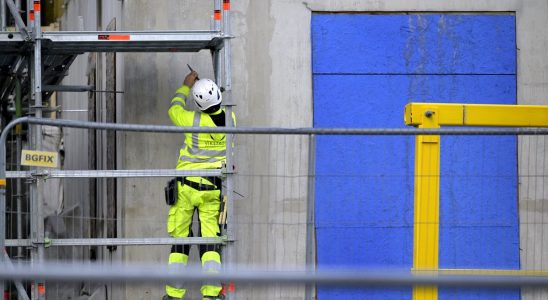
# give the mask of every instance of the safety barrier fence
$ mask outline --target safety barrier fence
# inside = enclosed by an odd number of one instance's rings
[[[197,283],[210,280],[215,281],[232,282],[245,285],[266,284],[300,285],[311,284],[344,287],[395,287],[421,285],[437,285],[443,287],[483,287],[487,288],[502,287],[546,287],[548,283],[548,271],[508,272],[501,272],[491,271],[489,275],[480,272],[468,271],[454,272],[447,270],[412,272],[408,270],[350,269],[337,268],[311,272],[303,270],[299,270],[289,267],[284,270],[276,270],[254,266],[241,266],[215,273],[207,273],[196,267],[187,269],[188,272],[173,274],[167,267],[162,265],[142,264],[136,263],[132,265],[122,264],[100,264],[85,262],[68,264],[61,262],[33,266],[29,264],[7,265],[0,270],[0,279],[7,280],[31,280],[38,279],[50,281],[77,282],[84,281],[102,283],[108,282],[125,283],[165,283],[179,280],[184,282]]]
[[[153,205],[142,207],[143,201],[126,196],[126,210],[119,221],[124,229],[119,238],[89,238],[89,223],[116,221],[103,217],[95,219],[75,204],[82,191],[67,192],[60,222],[52,221],[53,226],[61,225],[66,229],[63,235],[49,236],[40,244],[25,234],[23,239],[15,239],[15,195],[8,196],[8,210],[0,209],[1,216],[8,215],[8,221],[7,237],[0,239],[0,245],[7,246],[14,268],[0,268],[0,278],[28,286],[27,280],[46,280],[48,284],[47,294],[52,298],[75,297],[93,293],[88,288],[81,290],[83,285],[97,287],[108,283],[110,290],[124,283],[146,283],[131,288],[128,298],[143,292],[158,296],[165,281],[180,279],[195,285],[210,276],[241,285],[244,297],[259,297],[275,299],[301,298],[305,285],[348,287],[388,287],[433,284],[445,287],[530,287],[538,288],[547,286],[548,275],[541,237],[548,233],[543,211],[547,190],[546,128],[443,128],[439,129],[387,128],[185,128],[170,126],[96,123],[65,120],[21,118],[9,124],[2,133],[0,144],[3,151],[9,130],[17,124],[44,125],[76,128],[138,132],[143,143],[148,143],[145,132],[162,133],[235,133],[236,159],[234,209],[236,215],[231,222],[236,232],[233,241],[222,237],[208,242],[232,244],[235,248],[234,262],[245,267],[239,268],[228,267],[220,274],[201,274],[198,269],[184,274],[168,274],[164,268],[170,244],[197,244],[198,238],[173,239],[165,237],[165,206],[158,205],[161,201],[153,198]],[[407,140],[402,143],[412,150],[414,135],[436,135],[471,138],[473,142],[485,139],[495,139],[518,136],[516,140],[519,199],[519,233],[523,252],[520,258],[522,270],[486,270],[482,273],[477,270],[437,270],[433,273],[417,274],[408,270],[386,271],[410,264],[410,259],[403,258],[400,264],[378,265],[358,270],[350,269],[328,270],[323,264],[325,256],[319,257],[319,270],[315,272],[316,255],[325,255],[316,241],[314,233],[329,228],[401,228],[412,235],[413,220],[400,214],[380,214],[377,219],[349,218],[319,219],[315,207],[320,191],[314,184],[322,180],[372,182],[379,187],[367,195],[359,195],[349,190],[346,203],[367,201],[388,203],[395,200],[391,188],[396,183],[407,182],[411,187],[414,176],[412,166],[402,172],[372,170],[367,168],[350,173],[323,170],[317,157],[323,137],[334,136],[349,144],[348,136],[360,137],[359,143],[363,143],[363,153],[350,153],[356,156],[356,164],[366,164],[370,161],[358,159],[359,155],[368,154],[369,147],[382,147],[388,136]],[[147,184],[159,198],[163,196],[163,186],[168,176],[212,175],[203,171],[181,171],[165,169],[140,170],[73,170],[51,169],[5,171],[19,162],[0,163],[0,177],[12,181],[24,179],[61,180],[67,185],[91,178],[119,178],[129,192],[130,186]],[[506,220],[489,216],[482,220],[443,219],[438,225],[448,227],[505,227]],[[29,257],[26,252],[38,245],[44,246],[46,262],[75,260],[69,264],[26,265],[16,258],[15,249],[23,249],[23,260]],[[509,175],[500,170],[484,173],[444,173],[442,165],[441,181],[465,179],[469,181],[497,178],[503,179]],[[113,259],[105,248],[113,246],[132,246],[117,250],[124,255]],[[81,260],[115,261],[112,266],[89,264]],[[30,210],[21,211],[22,219],[30,220]],[[368,237],[351,237],[346,241],[363,239],[368,243]],[[197,262],[195,250],[191,250],[191,259]],[[125,261],[125,266],[115,265],[117,259]],[[268,288],[256,288],[253,284],[265,284]],[[364,207],[350,205],[350,209],[358,210]],[[191,298],[198,295],[196,290],[188,294]],[[10,292],[19,287],[9,284]],[[0,160],[5,159],[5,152],[0,152]],[[222,175],[222,169],[213,175]],[[387,166],[396,162],[386,161]],[[387,145],[384,151],[392,151]],[[69,286],[70,292],[62,291]],[[412,204],[412,195],[407,201]],[[255,268],[264,265],[265,269]]]

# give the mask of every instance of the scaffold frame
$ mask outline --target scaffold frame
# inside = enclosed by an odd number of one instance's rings
[[[41,9],[40,1],[26,0],[29,10],[26,26],[19,14],[19,2],[15,3],[11,0],[1,0],[0,5],[1,18],[0,39],[0,53],[14,59],[15,64],[22,67],[22,57],[29,57],[29,80],[31,84],[28,100],[33,100],[33,112],[36,119],[41,119],[44,109],[42,101],[42,92],[58,90],[57,84],[63,76],[55,77],[55,81],[49,81],[42,76],[53,76],[57,74],[43,74],[43,63],[53,57],[67,57],[68,65],[58,71],[64,74],[76,56],[88,52],[197,52],[201,50],[211,50],[216,82],[220,87],[225,81],[225,104],[227,124],[232,124],[230,120],[232,113],[231,90],[230,37],[230,1],[214,0],[214,20],[211,30],[173,31],[84,31],[42,32],[40,15]],[[35,179],[56,178],[83,178],[156,177],[166,177],[196,175],[205,176],[222,176],[227,188],[226,196],[229,204],[225,236],[213,239],[201,238],[173,239],[121,239],[116,241],[109,239],[74,239],[69,242],[74,245],[117,245],[182,244],[222,244],[226,246],[222,253],[224,264],[230,264],[231,246],[225,242],[232,239],[232,197],[233,179],[231,173],[218,170],[189,171],[163,170],[56,170],[34,169],[30,171],[21,171],[5,172],[5,140],[10,125],[3,129],[4,141],[1,146],[4,159],[4,170],[0,180],[0,248],[4,249],[5,245],[32,245],[31,262],[41,264],[44,260],[44,248],[50,245],[66,245],[67,241],[50,240],[46,241],[43,222],[37,221],[42,218],[40,194],[35,180],[30,183],[31,213],[31,239],[5,242],[5,210],[6,178],[31,178]],[[39,121],[29,134],[29,140],[33,149],[41,149],[40,125]],[[44,299],[45,295],[43,292],[44,282],[39,280],[34,282],[30,299]],[[18,32],[6,32],[6,6],[14,19]],[[232,137],[227,137],[227,166],[232,166]],[[10,80],[9,84],[5,86],[3,94],[7,96],[17,80]],[[4,291],[4,282],[0,280],[0,291]],[[0,254],[0,263],[4,263],[4,256]],[[221,51],[224,51],[224,67],[223,63]],[[230,292],[227,298],[234,299]],[[88,91],[81,88],[77,91]]]

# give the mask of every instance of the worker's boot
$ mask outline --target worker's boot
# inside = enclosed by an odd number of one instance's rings
[[[162,300],[181,300],[181,298],[177,298],[166,295],[165,294],[162,298]]]

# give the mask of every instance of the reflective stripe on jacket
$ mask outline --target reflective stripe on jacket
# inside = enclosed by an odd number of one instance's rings
[[[223,133],[184,133],[184,143],[180,150],[178,163],[176,169],[207,169],[220,168],[226,159],[226,135]],[[171,105],[168,111],[170,118],[174,125],[178,126],[199,127],[217,127],[209,115],[200,111],[194,111],[188,110],[187,101],[190,91],[189,87],[183,85],[176,92],[171,101]],[[232,118],[234,126],[236,122],[234,113],[232,113]],[[220,109],[212,115],[220,114],[223,111]]]

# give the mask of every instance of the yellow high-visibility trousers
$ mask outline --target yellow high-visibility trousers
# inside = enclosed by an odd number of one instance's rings
[[[218,222],[220,203],[220,190],[198,190],[178,182],[178,199],[176,203],[170,207],[169,214],[167,220],[167,230],[170,236],[175,237],[188,237],[194,212],[197,208],[200,224],[201,237],[217,237],[220,233]],[[208,249],[201,254],[201,261],[203,270],[207,272],[219,272],[221,267],[221,261],[219,253],[211,249]],[[188,253],[171,252],[168,260],[170,272],[183,272],[188,262]],[[166,284],[166,294],[175,298],[183,298],[186,292],[183,282]],[[201,288],[202,295],[207,296],[217,296],[222,289],[221,282],[204,282]],[[210,182],[200,177],[187,177],[187,180],[208,184]]]

